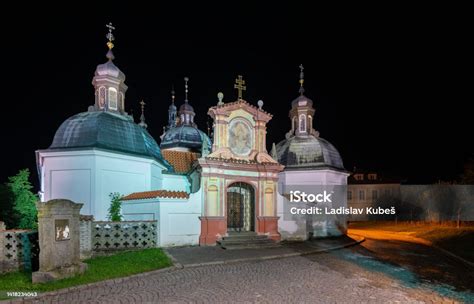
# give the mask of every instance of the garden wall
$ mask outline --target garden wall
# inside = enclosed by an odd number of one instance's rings
[[[30,231],[28,230],[6,230],[3,222],[0,222],[0,273],[20,270],[23,265],[23,254],[21,238],[21,233]]]
[[[100,221],[92,221],[92,217],[81,216],[80,225],[80,246],[81,260],[98,254],[117,251],[138,249],[151,248],[157,247],[158,226],[156,220],[144,221],[124,221],[120,222]]]

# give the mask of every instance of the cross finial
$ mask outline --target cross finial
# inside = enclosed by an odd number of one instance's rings
[[[140,103],[141,107],[141,112],[140,121],[139,125],[144,128],[146,129],[147,128],[147,124],[145,122],[144,108],[146,104],[143,99]]]
[[[116,29],[115,28],[110,21],[106,26],[107,27],[109,31],[106,36],[106,37],[108,40],[107,45],[109,48],[110,51],[114,46],[113,42],[111,42],[115,40],[115,38],[112,32]]]
[[[238,75],[238,77],[235,81],[235,83],[234,88],[237,89],[238,93],[238,99],[241,100],[242,100],[242,91],[246,91],[245,80],[243,80],[243,76],[242,75]]]
[[[299,84],[300,82],[300,87],[299,91],[300,95],[303,95],[304,91],[304,85],[303,87],[304,81],[304,68],[302,64],[301,63],[299,67],[300,69],[300,77]]]
[[[189,79],[188,77],[184,77],[185,85],[185,101],[187,104],[188,100],[188,83]]]
[[[172,86],[171,94],[172,100],[172,104],[174,104],[175,99],[175,95],[174,86]]]

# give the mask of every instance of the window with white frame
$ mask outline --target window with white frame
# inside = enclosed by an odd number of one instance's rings
[[[301,114],[299,118],[299,131],[302,132],[306,132],[306,116],[303,114]]]
[[[102,86],[100,86],[98,92],[98,102],[99,108],[103,109],[105,106],[106,92],[106,88]]]
[[[108,108],[112,110],[117,110],[118,101],[117,90],[114,88],[109,88],[108,91]]]

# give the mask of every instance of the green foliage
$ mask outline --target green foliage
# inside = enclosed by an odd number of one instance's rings
[[[20,170],[18,174],[9,178],[7,185],[13,196],[13,210],[18,216],[19,220],[18,220],[15,228],[30,229],[37,229],[37,212],[35,204],[38,200],[38,198],[31,190],[33,187],[29,181],[29,175],[30,173],[28,169]]]
[[[19,217],[17,213],[15,213],[14,206],[14,197],[12,192],[9,187],[5,184],[0,184],[0,220],[5,222],[7,229],[11,229],[16,227],[19,220]]]
[[[154,248],[137,251],[132,251],[119,253],[111,256],[97,257],[83,261],[88,264],[88,269],[84,274],[69,278],[42,284],[32,284],[31,279],[31,273],[17,272],[9,273],[0,275],[0,298],[4,295],[1,291],[36,291],[40,292],[60,289],[114,278],[123,277],[135,274],[154,270],[170,266],[172,265],[171,261],[161,249]]]
[[[121,203],[120,199],[123,197],[117,192],[113,192],[115,193],[110,193],[109,196],[111,200],[111,204],[108,210],[109,214],[108,215],[109,220],[114,221],[112,222],[117,222],[122,220],[121,209]]]

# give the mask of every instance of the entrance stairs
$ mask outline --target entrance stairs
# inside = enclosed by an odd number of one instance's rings
[[[249,249],[270,248],[281,247],[278,243],[271,239],[266,235],[257,235],[257,233],[252,231],[245,231],[241,232],[228,232],[228,236],[222,238],[221,240],[217,242],[221,247],[228,250],[241,249]]]

